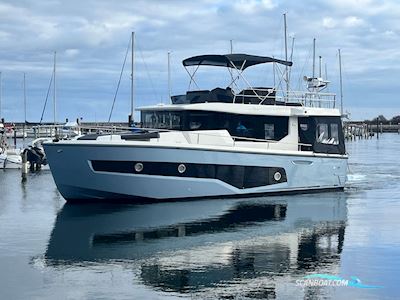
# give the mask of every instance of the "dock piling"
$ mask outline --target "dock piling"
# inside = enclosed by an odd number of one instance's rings
[[[26,181],[28,170],[27,152],[28,151],[23,151],[21,154],[22,159],[22,163],[21,172],[22,181]]]

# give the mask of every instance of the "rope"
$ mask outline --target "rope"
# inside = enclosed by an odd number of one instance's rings
[[[44,113],[46,108],[49,95],[53,79],[54,75],[54,71],[53,70],[49,85],[47,92],[47,93],[44,106],[42,112],[42,113],[39,124],[41,124],[43,119]]]
[[[140,47],[139,43],[136,43],[136,47],[138,48],[139,52],[140,55],[146,72],[146,74],[149,80],[151,87],[151,88],[153,91],[154,96],[158,99],[159,98],[161,98],[159,94],[157,93],[152,79],[149,72],[148,67],[144,58],[143,52]]]
[[[303,81],[303,77],[305,68],[309,61],[311,57],[312,53],[312,48],[313,47],[309,48],[308,55],[306,58],[299,74],[298,84],[297,89],[300,90],[301,88],[301,82]]]
[[[114,97],[111,109],[108,120],[108,122],[110,122],[112,115],[118,92],[122,77],[124,69],[126,62],[130,47],[131,42],[131,38],[130,37],[129,41],[125,56],[124,60],[120,74],[119,79],[117,86],[117,88]]]

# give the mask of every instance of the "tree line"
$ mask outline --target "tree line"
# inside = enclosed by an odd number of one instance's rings
[[[399,124],[400,122],[400,115],[394,116],[394,117],[390,119],[386,119],[383,115],[378,115],[380,116],[373,118],[375,119],[369,120],[365,120],[364,122],[368,124],[376,124],[377,122],[380,123],[387,125],[392,124]]]

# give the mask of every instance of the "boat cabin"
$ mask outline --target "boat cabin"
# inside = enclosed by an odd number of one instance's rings
[[[184,67],[196,66],[194,73],[187,72],[190,76],[189,88],[193,82],[198,87],[194,80],[194,76],[199,66],[205,65],[209,66],[228,67],[232,80],[230,85],[225,88],[218,87],[211,90],[199,90],[189,91],[184,95],[171,96],[171,105],[161,105],[138,108],[141,112],[141,124],[142,128],[179,131],[203,131],[226,130],[235,141],[244,143],[248,146],[266,142],[281,146],[287,150],[293,150],[295,145],[295,150],[334,154],[345,154],[344,138],[343,134],[340,114],[338,110],[325,106],[332,103],[325,98],[334,94],[305,92],[301,94],[288,92],[283,94],[273,87],[247,87],[235,93],[236,82],[246,68],[263,63],[275,63],[290,67],[293,63],[268,57],[255,56],[243,54],[230,54],[226,55],[205,55],[192,57],[183,61]],[[235,70],[238,76],[232,75]]]

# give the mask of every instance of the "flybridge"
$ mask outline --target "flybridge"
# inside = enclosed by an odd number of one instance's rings
[[[293,64],[291,61],[282,60],[270,57],[245,54],[229,54],[221,55],[209,54],[196,56],[185,59],[182,63],[190,77],[189,90],[183,95],[176,95],[171,97],[172,104],[190,104],[215,102],[266,105],[303,106],[329,108],[335,108],[335,94],[331,93],[322,93],[316,90],[307,92],[301,91],[300,92],[288,90],[284,91],[276,87],[266,86],[253,87],[243,75],[244,70],[252,66],[268,63],[283,65],[287,68]],[[200,88],[195,79],[196,73],[200,66],[211,66],[228,68],[231,79],[231,81],[226,88],[217,87],[211,90],[205,90]],[[239,88],[239,81],[245,84],[245,88]],[[191,73],[189,67],[195,67]],[[191,90],[192,83],[196,89]]]

